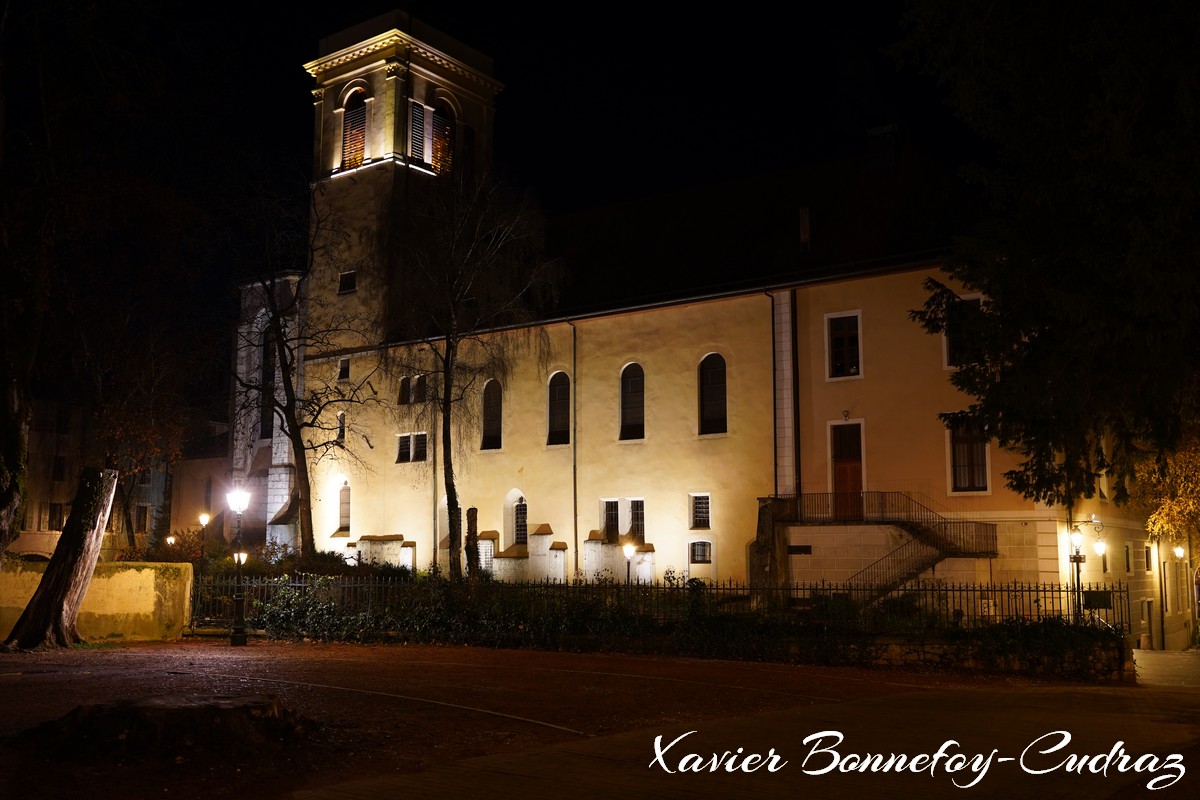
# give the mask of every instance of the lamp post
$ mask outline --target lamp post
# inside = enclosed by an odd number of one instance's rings
[[[248,506],[250,495],[245,489],[236,489],[226,494],[230,510],[237,515],[237,525],[235,537],[232,544],[235,565],[234,620],[230,640],[231,646],[243,646],[247,644],[244,610],[245,602],[242,577],[242,566],[247,558],[247,554],[243,548],[240,536],[242,516]]]
[[[1073,550],[1069,558],[1070,562],[1074,564],[1074,620],[1077,625],[1082,621],[1081,565],[1086,561],[1086,556],[1080,553],[1080,548],[1084,536],[1077,525],[1072,527],[1070,538]]]
[[[627,561],[627,585],[631,584],[631,564],[632,558],[636,551],[636,546],[632,543],[623,545],[623,551]]]
[[[1070,540],[1073,550],[1069,557],[1070,563],[1074,564],[1074,620],[1077,625],[1083,621],[1083,599],[1081,581],[1081,565],[1086,562],[1086,556],[1080,552],[1083,539],[1083,534],[1078,524],[1071,525],[1070,532]],[[1105,551],[1105,544],[1098,534],[1104,529],[1104,525],[1093,513],[1087,520],[1083,520],[1081,524],[1089,524],[1094,526],[1097,536],[1094,548],[1097,554],[1102,556]]]

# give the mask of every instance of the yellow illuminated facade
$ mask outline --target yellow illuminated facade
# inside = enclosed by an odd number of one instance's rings
[[[498,578],[514,580],[609,577],[749,579],[763,498],[806,496],[836,498],[865,493],[915,503],[943,520],[980,522],[994,532],[994,553],[940,559],[914,577],[969,582],[1069,582],[1074,574],[1064,511],[1024,500],[1004,487],[1002,474],[1016,464],[1013,456],[971,430],[948,430],[937,415],[964,408],[967,400],[948,382],[956,357],[955,342],[926,334],[908,316],[925,301],[924,278],[946,279],[936,262],[912,262],[869,271],[548,321],[528,333],[544,335],[546,346],[502,379],[471,387],[454,436],[456,480],[462,508],[476,518],[483,566]],[[315,194],[348,225],[350,252],[314,267],[308,297],[314,308],[378,325],[389,286],[376,249],[390,208],[403,199],[407,181],[490,160],[493,100],[499,90],[486,57],[395,14],[323,41],[321,57],[305,66],[316,81]],[[304,355],[304,381],[356,381],[369,374],[378,403],[340,411],[355,418],[325,421],[345,438],[343,448],[310,463],[317,548],[427,570],[449,564],[441,429],[419,370],[381,370],[381,364],[411,363],[403,343],[382,347],[382,327],[374,334]],[[1075,511],[1102,520],[1104,530],[1089,532],[1082,580],[1129,583],[1134,631],[1156,646],[1181,647],[1191,638],[1190,561],[1147,543],[1143,520],[1100,496]],[[836,524],[783,526],[789,579],[845,581],[912,539],[901,526],[840,521]],[[252,488],[252,516],[270,541],[294,545],[292,454],[286,440],[235,422],[232,479]],[[257,319],[253,303],[244,303],[243,341],[252,341]],[[248,374],[263,367],[252,349],[242,349],[237,366]],[[1104,557],[1092,545],[1101,537],[1107,546]]]

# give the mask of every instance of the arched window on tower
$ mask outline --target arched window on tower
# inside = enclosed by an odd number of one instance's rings
[[[357,168],[363,164],[365,153],[366,127],[366,91],[356,88],[347,98],[343,110],[343,130],[341,170]]]
[[[453,112],[445,102],[439,102],[433,112],[431,162],[434,172],[440,175],[452,172],[455,147],[456,127]]]
[[[713,352],[705,357],[699,365],[698,385],[699,403],[699,434],[725,433],[727,429],[726,394],[726,366],[723,357]]]

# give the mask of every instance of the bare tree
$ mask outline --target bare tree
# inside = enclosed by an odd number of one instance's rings
[[[432,179],[394,209],[386,234],[400,237],[399,247],[384,247],[392,259],[388,318],[401,345],[392,350],[393,370],[428,374],[426,410],[435,413],[440,426],[443,478],[446,491],[449,532],[449,575],[461,577],[462,515],[455,473],[455,455],[468,449],[461,433],[474,429],[482,408],[480,390],[488,379],[503,380],[522,357],[545,358],[547,339],[545,330],[535,324],[555,300],[559,280],[558,263],[545,257],[542,218],[527,199],[515,197],[506,184],[490,175],[453,174]],[[477,556],[467,554],[470,574],[477,568]]]

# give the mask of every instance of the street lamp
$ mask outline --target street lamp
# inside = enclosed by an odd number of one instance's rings
[[[1070,540],[1073,550],[1069,557],[1070,563],[1074,564],[1074,596],[1075,606],[1074,621],[1078,624],[1082,622],[1083,616],[1083,599],[1081,583],[1081,565],[1086,562],[1086,556],[1080,552],[1083,539],[1083,534],[1078,524],[1071,525]],[[1104,528],[1103,524],[1093,513],[1087,520],[1083,520],[1081,524],[1092,524],[1098,537],[1093,547],[1098,555],[1103,555],[1106,548],[1105,544],[1098,535]]]
[[[1075,612],[1074,617],[1077,624],[1081,622],[1082,616],[1081,571],[1081,566],[1086,560],[1086,556],[1080,553],[1080,549],[1083,539],[1083,535],[1078,526],[1074,526],[1069,537],[1074,550],[1069,557],[1070,562],[1074,564],[1075,604]]]
[[[627,561],[627,586],[631,581],[631,564],[632,558],[636,551],[636,547],[634,544],[630,543],[623,546],[623,551]]]
[[[232,544],[235,567],[234,618],[230,641],[231,646],[243,646],[247,644],[247,638],[244,614],[244,606],[245,602],[242,577],[242,566],[248,558],[240,539],[242,516],[248,506],[250,498],[249,492],[243,489],[236,489],[227,493],[227,501],[230,508],[237,516],[237,525],[235,538]]]
[[[1177,559],[1183,559],[1185,553],[1185,549],[1182,545],[1176,544],[1173,549],[1173,552]]]

